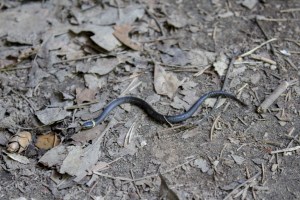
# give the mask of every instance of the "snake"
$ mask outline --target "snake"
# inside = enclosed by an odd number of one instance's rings
[[[118,98],[112,101],[106,106],[101,114],[97,117],[91,120],[87,121],[82,124],[82,129],[89,129],[93,128],[97,125],[104,121],[104,120],[111,112],[113,110],[117,107],[122,104],[129,103],[134,105],[142,109],[149,117],[158,122],[163,123],[173,124],[181,122],[186,120],[192,116],[198,109],[201,105],[207,98],[222,97],[228,98],[233,100],[245,107],[247,107],[247,104],[240,100],[234,95],[230,93],[220,90],[216,91],[211,91],[204,94],[185,112],[181,114],[175,115],[164,115],[158,112],[150,105],[147,102],[140,98],[132,96],[126,96]]]

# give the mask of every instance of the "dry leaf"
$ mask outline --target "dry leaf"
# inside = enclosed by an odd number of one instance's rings
[[[85,89],[80,88],[76,88],[76,100],[77,104],[82,104],[84,102],[90,102],[95,99],[96,90],[90,89],[83,88]]]
[[[226,71],[228,67],[227,60],[227,56],[226,58],[225,54],[221,53],[217,58],[216,62],[213,63],[214,68],[216,72],[217,72],[219,76],[221,76],[225,75],[225,71]]]
[[[22,152],[28,147],[32,140],[32,136],[30,132],[24,131],[18,133],[9,139],[7,147],[7,151],[11,153],[15,152],[20,153]]]
[[[132,29],[132,27],[130,25],[126,24],[124,25],[118,25],[114,26],[115,31],[114,31],[113,35],[122,43],[128,47],[134,50],[141,50],[141,45],[137,43],[132,41],[129,37],[129,33]]]
[[[177,78],[174,74],[165,72],[165,71],[161,66],[157,65],[155,65],[154,76],[154,86],[157,93],[159,94],[168,96],[169,98],[173,98],[175,93],[177,90],[179,86],[183,84],[184,80],[180,81]]]
[[[30,162],[28,158],[24,156],[14,153],[9,153],[5,152],[7,156],[13,160],[14,160],[23,164],[29,164]]]
[[[46,109],[38,111],[35,113],[37,117],[43,124],[48,125],[60,120],[61,120],[70,115],[70,112],[67,111],[61,108],[46,108]]]
[[[100,75],[104,75],[107,74],[113,70],[119,63],[118,59],[112,58],[104,58],[100,59],[96,59],[98,60],[90,66],[89,65],[90,69],[89,68],[88,73],[96,74]]]
[[[60,138],[54,133],[52,132],[45,135],[42,135],[38,137],[36,142],[35,145],[37,147],[40,149],[48,150],[56,146],[60,143]]]
[[[40,158],[38,162],[46,166],[51,167],[59,165],[61,165],[61,164],[67,155],[68,154],[67,149],[67,147],[62,145],[58,145],[60,146],[57,146],[48,151]]]
[[[85,26],[76,27],[72,27],[71,31],[72,31],[77,34],[79,34],[82,32],[91,32],[95,34],[89,38],[94,42],[100,47],[107,51],[111,51],[118,47],[119,46],[121,46],[121,43],[113,36],[113,32],[114,32],[113,28],[109,26],[99,26],[91,24],[89,24]]]

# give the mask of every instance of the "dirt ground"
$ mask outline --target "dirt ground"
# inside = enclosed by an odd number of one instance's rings
[[[176,0],[160,1],[156,0],[122,1],[112,0],[94,1],[90,0],[72,1],[4,1],[0,3],[0,146],[1,150],[0,169],[0,199],[62,199],[66,200],[87,199],[256,199],[300,199],[300,140],[299,136],[300,94],[299,80],[300,52],[300,2],[296,0],[226,0]],[[154,121],[136,106],[125,104],[113,110],[104,122],[89,130],[82,130],[82,123],[99,115],[104,107],[111,101],[122,96],[135,96],[145,100],[159,112],[168,115],[183,113],[203,94],[214,90],[224,90],[233,94],[247,104],[246,108],[229,99],[208,99],[192,117],[178,124],[162,124]]]

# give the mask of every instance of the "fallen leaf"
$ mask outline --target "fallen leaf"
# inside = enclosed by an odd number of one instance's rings
[[[172,103],[169,105],[172,106],[173,108],[187,110],[190,106],[189,104],[179,98],[180,97],[175,96]]]
[[[161,66],[157,65],[155,65],[154,74],[154,86],[157,93],[159,94],[168,96],[169,98],[173,98],[179,86],[182,85],[185,80],[179,81],[175,75],[171,73],[167,73]]]
[[[100,133],[105,129],[106,125],[102,124],[101,124],[97,126],[96,126],[92,129],[85,130],[81,130],[81,131],[73,135],[72,138],[74,141],[84,143],[88,142],[96,138],[99,134]]]
[[[35,112],[35,114],[37,117],[43,124],[48,125],[60,120],[61,120],[70,115],[70,112],[67,111],[61,108],[46,108],[46,109]]]
[[[217,72],[219,76],[224,76],[225,74],[226,69],[228,68],[227,59],[225,55],[226,54],[221,53],[217,58],[216,62],[213,63],[214,68],[216,72]]]
[[[216,98],[208,98],[204,101],[204,105],[206,105],[208,107],[212,108],[215,104],[217,100]],[[218,108],[223,105],[226,101],[226,98],[221,98],[216,106],[216,108]]]
[[[118,59],[112,58],[104,58],[100,59],[96,59],[98,60],[90,66],[90,70],[89,68],[88,73],[94,73],[99,75],[103,75],[107,74],[117,67],[117,66],[119,63]]]
[[[142,49],[141,45],[137,43],[132,41],[129,37],[129,33],[132,29],[132,27],[130,25],[126,24],[124,25],[118,25],[114,26],[115,31],[114,31],[113,35],[122,43],[126,46],[134,50],[138,51]]]
[[[199,158],[201,159],[198,159],[194,160],[194,166],[197,168],[202,169],[200,170],[204,173],[208,172],[209,168],[208,164],[206,160]]]
[[[107,76],[101,76],[99,77],[98,75],[94,74],[84,74],[84,79],[86,87],[88,87],[88,88],[93,90],[100,89],[105,85],[107,84]]]
[[[51,13],[49,13],[47,8],[42,8],[36,4],[27,4],[27,6],[24,6],[23,9],[19,9],[17,13],[15,9],[7,9],[0,13],[0,35],[7,35],[6,40],[13,43],[25,44],[32,45],[37,39],[37,35],[47,30],[47,19],[52,18]]]
[[[85,12],[87,18],[91,24],[102,25],[102,26],[106,25],[119,24],[131,24],[137,20],[138,19],[142,18],[145,12],[145,11],[144,7],[138,4],[130,4],[130,5],[123,8],[119,8],[109,7],[105,10],[100,7],[99,6],[100,10],[96,10],[95,13]]]
[[[172,26],[176,28],[182,28],[186,26],[190,20],[188,20],[186,16],[182,15],[184,14],[180,12],[174,12],[168,17],[167,22],[170,26]]]
[[[94,143],[85,148],[84,148],[80,146],[73,146],[67,147],[68,151],[67,157],[64,160],[59,168],[59,173],[63,174],[67,173],[68,174],[77,177],[73,180],[77,182],[78,182],[88,174],[88,171],[91,171],[92,168],[97,162],[101,152],[100,149],[101,142],[101,137],[94,141]]]
[[[118,47],[119,46],[121,46],[121,43],[115,38],[113,34],[114,30],[112,27],[106,26],[98,26],[90,24],[85,26],[79,27],[75,27],[71,29],[74,33],[78,34],[82,32],[91,32],[95,34],[89,38],[94,42],[100,47],[106,50],[107,51],[111,51]]]
[[[51,132],[45,135],[41,135],[37,137],[37,142],[36,140],[35,146],[39,148],[40,149],[48,150],[56,146],[60,143],[60,138],[53,132]]]
[[[11,159],[23,164],[29,164],[30,162],[28,158],[19,154],[14,153],[10,153],[6,152],[5,154],[10,158],[11,158]]]
[[[60,165],[63,161],[65,158],[67,154],[67,150],[65,146],[61,145],[60,145],[53,148],[48,151],[40,158],[38,162],[44,165],[45,166],[51,167]]]
[[[168,48],[167,51],[164,52],[167,54],[161,54],[161,59],[164,64],[170,65],[183,66],[184,66],[191,62],[190,61],[188,58],[187,53],[182,50],[178,48],[174,48]]]
[[[14,152],[20,153],[27,149],[32,140],[32,136],[30,132],[24,131],[16,134],[12,137],[9,140],[7,146],[7,151],[11,153],[16,153]]]
[[[193,66],[196,66],[200,68],[205,68],[205,66],[206,66],[213,63],[216,59],[216,53],[211,52],[202,50],[203,49],[193,49],[188,52],[188,56],[190,61]]]
[[[95,100],[96,90],[84,88],[76,88],[76,100],[77,104],[81,104],[85,102],[90,102],[94,100]]]
[[[243,157],[235,155],[231,155],[231,156],[235,162],[239,165],[243,164],[243,163],[245,160]]]

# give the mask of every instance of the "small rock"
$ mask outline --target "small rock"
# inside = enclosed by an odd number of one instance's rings
[[[242,3],[243,6],[249,9],[253,9],[257,3],[259,1],[257,0],[244,0]]]
[[[278,164],[273,164],[271,168],[272,173],[273,172],[277,170],[278,166]]]
[[[235,155],[231,155],[235,162],[239,165],[241,165],[245,160],[243,157]]]
[[[276,70],[277,68],[277,66],[275,65],[271,65],[270,68],[272,70]]]
[[[207,161],[203,159],[196,159],[194,162],[195,167],[201,169],[202,172],[204,173],[208,172],[209,168]]]
[[[259,82],[260,78],[261,78],[260,73],[256,73],[254,74],[250,77],[250,79],[251,83],[255,85]]]

